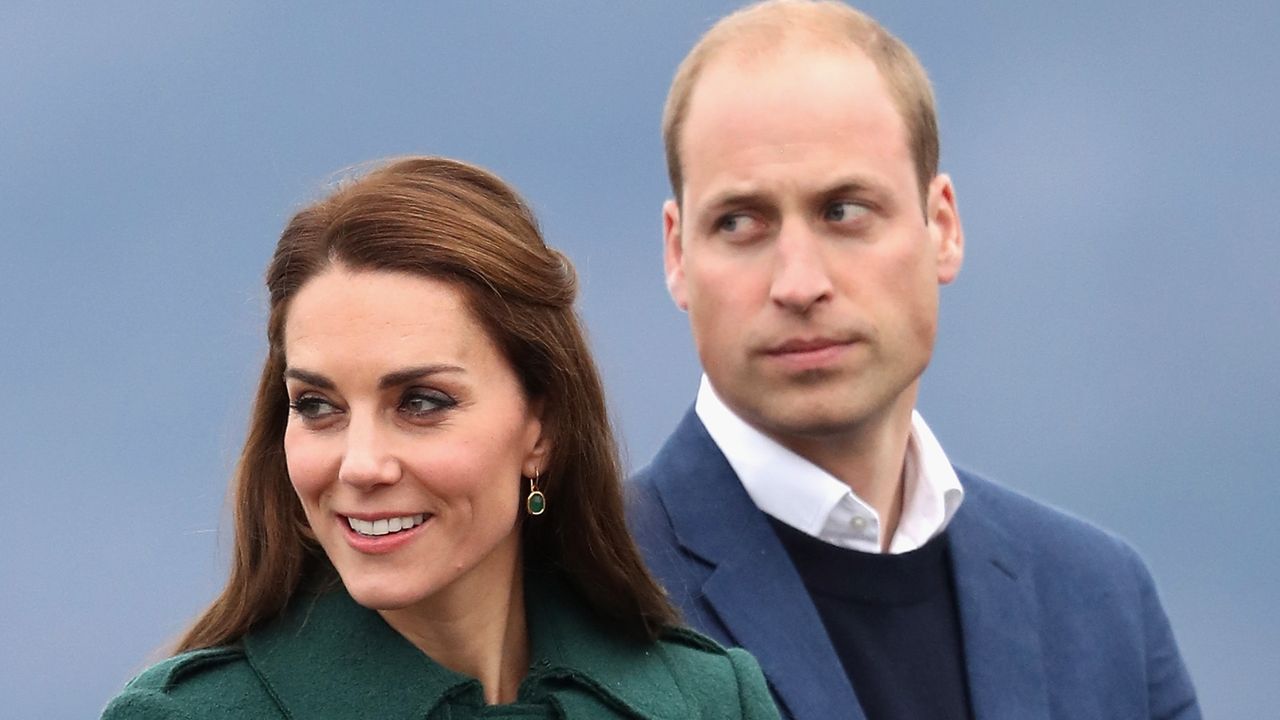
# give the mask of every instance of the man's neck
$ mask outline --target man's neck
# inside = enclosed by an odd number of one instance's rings
[[[904,471],[915,394],[913,390],[904,394],[894,406],[841,433],[815,438],[774,438],[778,442],[846,484],[864,502],[875,510],[880,520],[880,541],[882,551],[887,551],[900,521],[904,498]]]

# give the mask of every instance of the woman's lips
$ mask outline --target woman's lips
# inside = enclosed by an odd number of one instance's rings
[[[348,543],[354,549],[365,554],[383,554],[391,552],[403,546],[421,534],[431,523],[434,516],[428,513],[398,515],[382,514],[359,517],[336,514],[335,519]],[[398,530],[392,530],[391,526],[399,526]]]
[[[367,536],[380,536],[409,529],[423,523],[428,514],[422,513],[393,515],[375,518],[360,518],[353,516],[347,516],[348,525],[357,533]]]

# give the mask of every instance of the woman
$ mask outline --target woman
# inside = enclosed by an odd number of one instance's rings
[[[464,163],[437,158],[407,158],[373,171],[297,214],[284,231],[266,276],[270,294],[269,349],[237,475],[235,550],[229,584],[178,645],[179,654],[143,672],[108,706],[103,717],[470,718],[777,718],[758,667],[750,657],[673,626],[675,613],[644,567],[625,529],[620,496],[620,471],[599,380],[572,306],[577,284],[568,260],[544,244],[529,208],[498,178]]]

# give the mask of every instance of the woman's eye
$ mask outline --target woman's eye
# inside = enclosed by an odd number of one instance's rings
[[[294,413],[308,420],[317,420],[335,414],[340,410],[322,397],[311,395],[305,395],[289,403],[290,407]]]
[[[868,212],[868,208],[864,205],[853,201],[841,201],[832,204],[827,207],[824,214],[824,219],[830,222],[844,222],[854,220]]]
[[[420,389],[415,389],[407,392],[402,399],[400,405],[401,411],[411,416],[418,417],[428,416],[438,411],[455,405],[456,401],[443,392]]]

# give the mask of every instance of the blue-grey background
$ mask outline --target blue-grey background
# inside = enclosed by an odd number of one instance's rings
[[[659,206],[667,193],[659,134],[659,111],[675,64],[728,2],[81,3],[8,1],[0,9],[0,548],[0,713],[7,717],[87,718],[175,636],[221,585],[229,546],[225,493],[263,351],[263,270],[281,226],[299,205],[319,195],[336,170],[374,158],[413,152],[457,156],[495,169],[529,196],[551,241],[575,259],[583,280],[582,304],[633,468],[646,463],[693,396],[699,374],[684,318],[667,300],[661,275]],[[1277,239],[1280,6],[1271,2],[880,2],[864,5],[917,50],[936,83],[943,131],[943,165],[955,178],[968,241],[966,271],[943,295],[942,336],[922,394],[922,410],[954,460],[1113,529],[1136,545],[1149,561],[1210,718],[1271,718],[1280,702],[1277,465],[1280,461],[1280,243]]]

